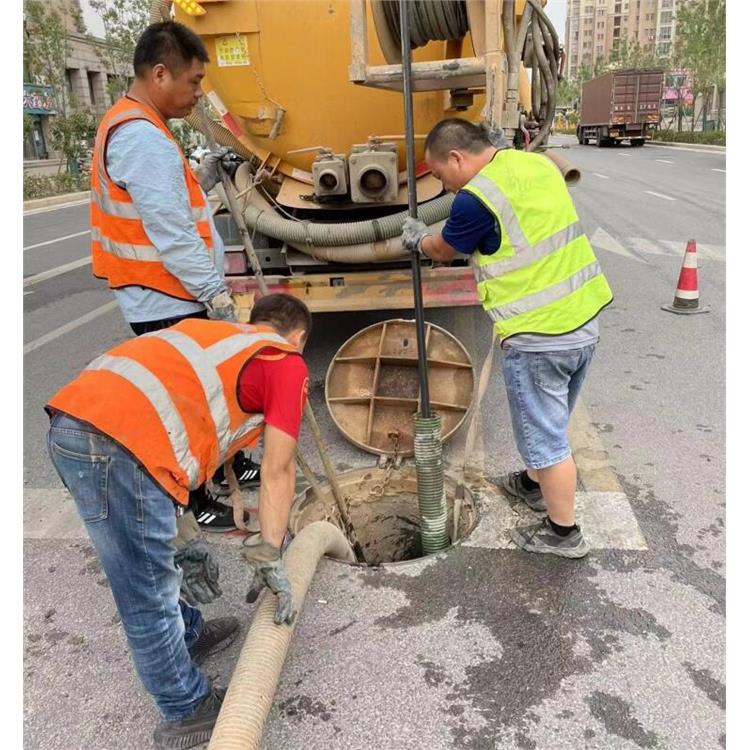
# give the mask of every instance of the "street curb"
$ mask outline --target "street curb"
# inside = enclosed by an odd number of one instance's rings
[[[43,198],[24,201],[23,206],[24,211],[79,201],[90,198],[90,190],[65,194]]]
[[[646,142],[646,146],[660,146],[687,149],[699,151],[726,153],[726,146],[677,142],[652,140]]]

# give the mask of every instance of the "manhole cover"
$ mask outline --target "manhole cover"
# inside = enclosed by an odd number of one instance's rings
[[[419,382],[415,320],[389,320],[366,328],[354,335],[337,352],[327,372],[325,388],[326,401],[333,420],[340,431],[353,443],[364,450],[377,454],[411,456],[414,450],[412,417],[419,409],[420,386]],[[428,382],[431,411],[441,416],[443,441],[447,440],[461,425],[471,405],[474,387],[473,367],[467,351],[455,337],[440,327],[427,323],[426,340],[428,363]]]

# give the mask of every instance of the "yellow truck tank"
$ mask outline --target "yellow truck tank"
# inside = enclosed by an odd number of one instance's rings
[[[210,128],[216,141],[232,148],[246,160],[234,176],[270,287],[303,296],[314,310],[376,309],[412,307],[407,257],[400,245],[400,228],[407,204],[398,4],[387,0],[204,0],[173,4],[174,17],[200,35],[210,56],[203,88],[214,112]],[[522,63],[532,64],[534,22],[544,33],[541,52],[553,66],[557,56],[539,2],[488,0],[413,0],[409,4],[423,38],[412,37],[413,99],[420,215],[438,230],[447,216],[452,199],[423,164],[423,138],[440,119],[457,117],[501,127],[516,147],[530,146],[543,127],[540,115],[555,109],[541,72],[530,82]],[[423,279],[427,306],[476,304],[474,281],[465,261],[425,268]],[[236,229],[226,217],[219,222],[227,243],[228,270],[235,292],[253,294],[255,287],[239,247]],[[171,3],[154,0],[151,21],[168,17]],[[188,120],[200,130],[206,123],[195,112]],[[543,113],[534,98],[547,104]]]

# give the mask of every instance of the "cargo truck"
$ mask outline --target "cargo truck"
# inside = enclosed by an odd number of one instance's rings
[[[614,145],[628,139],[631,146],[641,146],[650,139],[659,122],[663,83],[663,71],[651,69],[629,69],[611,72],[583,83],[577,138],[580,144],[586,145],[593,140],[597,147]]]
[[[202,88],[213,109],[212,136],[218,144],[228,146],[245,160],[233,176],[269,288],[301,297],[314,312],[412,308],[411,263],[399,240],[407,206],[401,56],[398,3],[391,0],[274,0],[200,0],[196,2],[152,0],[151,21],[173,16],[200,35],[211,57]],[[448,215],[452,198],[421,161],[425,134],[440,120],[456,116],[502,129],[511,146],[534,149],[544,146],[552,123],[561,52],[555,31],[542,9],[547,0],[410,0],[418,198],[422,219],[438,232]],[[476,285],[467,258],[446,265],[424,261],[422,272],[424,302],[429,307],[477,304]],[[227,279],[240,306],[257,293],[257,283],[249,270],[237,230],[227,213],[220,213],[216,223],[225,240]],[[207,125],[195,111],[187,120],[200,131]]]

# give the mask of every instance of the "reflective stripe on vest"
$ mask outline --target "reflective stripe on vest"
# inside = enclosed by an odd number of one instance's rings
[[[566,279],[535,294],[530,295],[508,304],[488,309],[489,316],[495,321],[502,321],[536,309],[560,300],[574,292],[584,284],[602,272],[599,262],[595,261]]]
[[[126,189],[112,182],[106,171],[106,146],[109,135],[117,126],[134,119],[144,119],[163,132],[169,140],[176,143],[170,131],[153,110],[143,104],[122,98],[104,115],[97,134],[94,157],[91,197],[92,249],[93,274],[107,280],[112,289],[133,285],[156,290],[174,297],[191,300],[196,299],[173,274],[167,270],[144,228],[141,218]],[[183,155],[181,154],[191,217],[207,251],[212,254],[213,243],[210,208],[203,192]]]
[[[103,250],[118,258],[130,259],[144,261],[161,262],[157,249],[152,245],[137,245],[121,242],[116,242],[102,235],[101,230],[97,227],[92,227],[91,232],[92,240],[99,242]]]
[[[481,300],[502,338],[521,333],[561,334],[573,330],[592,318],[612,299],[611,292],[576,214],[566,186],[556,167],[539,155],[507,150],[498,153],[463,189],[474,195],[495,215],[500,226],[501,246],[489,257],[473,253],[472,264]],[[533,197],[538,193],[541,201],[537,207]],[[537,313],[547,306],[551,306],[549,312]],[[597,281],[582,288],[598,276]]]
[[[221,379],[216,369],[218,365],[248,347],[248,334],[231,338],[244,340],[241,347],[225,346],[226,340],[204,349],[186,334],[177,331],[165,330],[146,334],[142,337],[156,337],[168,342],[190,362],[203,389],[219,442],[219,451],[222,463],[229,447],[235,440],[263,423],[262,417],[253,414],[237,431],[238,435],[230,432],[230,415]],[[288,343],[282,337],[271,334],[267,334],[261,338],[278,340],[279,343]]]
[[[96,359],[75,379],[49,400],[48,407],[61,411],[88,423],[120,444],[167,493],[179,503],[187,504],[190,491],[209,479],[220,465],[237,451],[256,444],[263,428],[263,414],[247,413],[240,404],[238,386],[240,375],[249,361],[270,347],[282,357],[300,354],[293,345],[267,327],[249,326],[226,322],[188,319],[170,328],[126,341]]]
[[[199,464],[189,447],[185,425],[169,393],[159,379],[146,367],[130,358],[104,354],[89,364],[84,370],[104,370],[112,372],[126,379],[142,393],[158,414],[170,441],[177,462],[187,476],[191,486],[197,484],[199,473]]]

